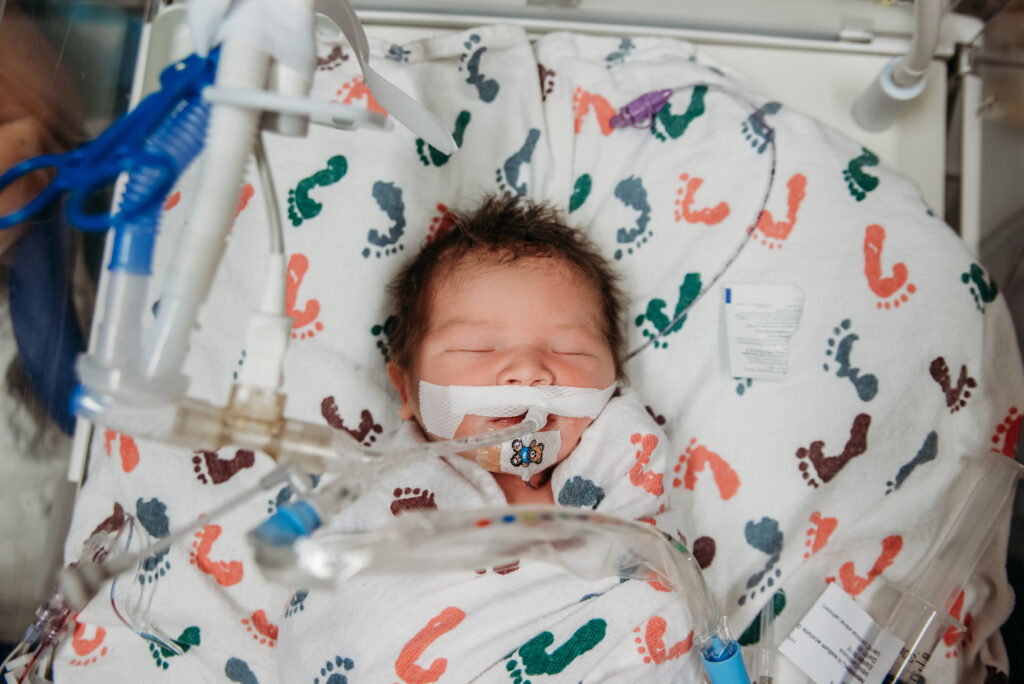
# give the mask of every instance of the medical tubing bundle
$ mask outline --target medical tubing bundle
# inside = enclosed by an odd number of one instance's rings
[[[1016,491],[1017,480],[1022,476],[1023,465],[1000,454],[987,453],[985,457],[986,471],[974,486],[966,502],[935,552],[909,591],[904,593],[889,617],[884,628],[906,644],[890,670],[886,681],[905,683],[917,682],[937,643],[950,627],[962,631],[966,628],[950,614],[958,597],[963,590],[994,533],[999,516]]]
[[[383,527],[360,533],[338,533],[329,531],[296,541],[289,555],[257,547],[257,558],[266,574],[296,584],[313,582],[328,587],[362,573],[401,575],[416,573],[466,570],[528,558],[558,565],[587,580],[614,577],[653,581],[676,590],[686,603],[694,625],[695,640],[712,684],[749,683],[737,642],[731,637],[719,604],[705,582],[698,563],[685,547],[650,525],[596,513],[554,506],[516,506],[462,511],[429,511],[403,515]]]
[[[104,313],[94,353],[97,358],[108,364],[132,354],[147,296],[147,285],[164,197],[176,178],[189,166],[202,149],[211,107],[197,93],[161,125],[145,145],[145,152],[155,163],[146,164],[130,173],[121,199],[110,261]]]

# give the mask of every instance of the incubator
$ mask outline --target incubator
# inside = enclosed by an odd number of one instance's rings
[[[693,638],[709,682],[787,682],[802,677],[795,667],[781,665],[776,649],[812,598],[793,591],[813,572],[813,581],[839,585],[856,597],[899,558],[901,549],[913,545],[909,533],[891,534],[882,540],[883,551],[864,579],[863,569],[873,559],[862,540],[850,544],[857,563],[841,555],[847,550],[826,546],[838,523],[822,500],[768,516],[746,503],[742,520],[726,528],[718,506],[730,501],[740,487],[767,480],[772,471],[757,465],[741,472],[693,436],[673,472],[645,473],[644,441],[636,434],[636,464],[628,472],[635,486],[695,492],[702,472],[708,485],[694,506],[707,506],[723,524],[711,536],[696,527],[685,542],[644,522],[633,522],[601,513],[555,507],[524,507],[427,512],[403,516],[371,532],[349,533],[326,529],[324,523],[359,500],[386,474],[413,462],[472,451],[486,470],[531,475],[541,469],[530,464],[529,441],[555,439],[543,430],[548,414],[597,416],[616,387],[565,397],[526,388],[509,388],[500,395],[476,396],[482,388],[442,388],[425,384],[421,392],[437,410],[423,412],[430,432],[447,439],[405,449],[387,448],[371,444],[381,428],[366,409],[359,431],[332,419],[326,396],[319,407],[327,424],[286,413],[286,353],[293,353],[298,327],[296,293],[305,271],[295,263],[282,219],[286,214],[296,230],[319,213],[299,207],[302,192],[336,183],[347,173],[338,162],[296,184],[290,175],[287,212],[278,204],[272,160],[276,159],[263,132],[300,139],[317,126],[360,139],[367,146],[385,136],[408,135],[424,168],[440,168],[457,156],[469,126],[479,126],[479,114],[460,113],[451,132],[444,123],[451,112],[438,116],[386,78],[378,56],[371,64],[371,43],[348,0],[269,2],[252,1],[189,3],[186,21],[181,7],[168,8],[161,17],[187,24],[196,52],[162,67],[158,90],[140,99],[130,113],[90,143],[71,153],[36,157],[0,175],[0,191],[25,174],[50,168],[54,180],[24,207],[0,217],[0,228],[18,224],[67,192],[67,217],[85,231],[114,230],[108,245],[98,313],[89,350],[75,365],[79,384],[71,399],[82,444],[91,423],[99,426],[94,443],[104,441],[108,458],[117,439],[124,460],[125,446],[133,438],[193,450],[198,480],[205,457],[208,478],[217,483],[208,463],[224,464],[215,453],[223,448],[237,451],[234,469],[218,483],[224,483],[258,453],[274,459],[272,466],[211,508],[190,512],[190,520],[156,534],[143,519],[149,512],[140,495],[135,517],[128,513],[88,536],[85,546],[69,544],[82,554],[60,576],[59,587],[5,665],[8,681],[30,681],[29,677],[50,675],[60,639],[80,636],[78,614],[109,588],[113,611],[130,631],[146,640],[158,663],[183,656],[200,643],[173,636],[179,625],[167,625],[154,615],[152,590],[160,584],[142,572],[194,535],[191,563],[208,575],[216,574],[199,554],[210,529],[228,515],[287,486],[289,499],[280,498],[261,524],[254,521],[246,536],[254,562],[268,579],[288,587],[333,586],[369,575],[459,571],[529,559],[557,566],[585,579],[616,577],[650,583],[675,592],[693,621]],[[618,201],[609,220],[620,223],[625,211],[639,214],[634,224],[614,230],[614,259],[624,261],[657,249],[643,246],[658,233],[673,228],[724,226],[695,243],[707,262],[680,281],[674,263],[652,267],[629,282],[646,302],[633,317],[630,359],[650,357],[653,352],[680,348],[681,331],[701,325],[718,330],[714,320],[700,318],[731,278],[770,278],[773,268],[745,270],[755,259],[754,250],[782,250],[802,211],[814,211],[817,188],[806,179],[814,170],[805,159],[796,164],[778,140],[800,128],[777,114],[783,106],[736,85],[731,74],[690,57],[709,77],[664,84],[612,80],[614,86],[632,94],[614,102],[589,92],[637,47],[624,38],[619,52],[608,53],[604,64],[582,66],[577,88],[559,104],[546,104],[545,117],[568,114],[578,136],[596,111],[602,137],[617,142],[632,134],[627,150],[675,141],[707,110],[742,125],[733,127],[750,159],[741,165],[745,198],[714,206],[707,198],[720,189],[696,161],[715,158],[711,135],[718,129],[703,130],[705,148],[697,147],[690,166],[654,168],[679,186],[673,203],[674,226],[647,203],[653,195],[637,170],[611,183],[597,172],[610,162],[593,162],[590,173],[565,175],[556,163],[529,182],[572,191],[569,206],[592,218],[600,212],[593,207],[603,194]],[[877,598],[869,611],[906,645],[889,675],[891,681],[917,681],[930,658],[952,630],[966,632],[966,622],[949,615],[967,587],[976,565],[996,539],[1019,473],[1009,445],[1019,434],[1021,409],[1002,405],[1023,397],[1017,360],[1006,382],[1011,388],[985,405],[984,421],[1007,414],[998,428],[986,425],[980,430],[997,433],[991,442],[1001,444],[982,466],[969,472],[980,481],[971,493],[951,492],[950,501],[956,515],[945,509],[934,517],[942,520],[942,541],[931,550],[915,549],[917,579],[910,581],[908,567],[897,565],[901,586],[910,587],[891,611],[879,610]],[[259,264],[263,292],[244,324],[244,362],[234,378],[226,401],[211,400],[211,392],[194,395],[186,369],[193,332],[216,283],[234,224],[242,210],[236,190],[246,186],[250,158],[255,159],[258,192],[263,200],[270,245]],[[843,382],[846,394],[835,404],[854,414],[852,427],[829,428],[829,457],[822,451],[826,440],[798,437],[792,476],[802,495],[828,486],[850,463],[849,476],[880,432],[869,433],[873,421],[884,420],[874,401],[881,383],[868,369],[855,368],[849,356],[857,335],[852,332],[849,317],[821,325],[826,337],[813,343],[826,349],[825,372]],[[914,99],[926,92],[927,81],[937,78],[933,56],[977,27],[963,18],[941,24],[940,4],[917,0],[915,20],[928,30],[915,34],[907,57],[875,56],[884,65],[877,80],[861,80],[848,110],[852,121],[870,131],[881,131],[917,115],[917,122],[935,123]],[[891,237],[882,256],[886,233],[880,224],[863,225],[858,217],[856,250],[873,304],[883,313],[925,300],[924,287],[908,282],[906,265],[889,261],[893,247],[908,244]],[[894,174],[888,176],[875,169],[878,158],[865,147],[847,166],[837,186],[858,211],[869,204],[881,178],[913,201],[920,221],[928,222],[941,209],[942,181],[923,172],[925,199],[920,199]],[[927,376],[942,389],[944,421],[967,405],[971,411],[980,402],[968,403],[984,364],[986,378],[994,377],[989,358],[972,348],[962,354],[971,360],[971,370],[948,350],[928,346]],[[684,378],[695,387],[709,379],[711,362],[699,370],[665,371],[657,363],[639,368],[640,381],[657,388],[655,400],[668,407],[679,435],[696,434],[683,417],[689,408],[696,420],[713,415],[714,407],[706,403],[679,403],[661,380]],[[159,267],[154,262],[161,216],[172,208],[172,194],[193,162],[199,167],[187,219],[176,234],[173,254]],[[915,457],[888,480],[884,494],[877,493],[876,503],[888,502],[919,485],[925,474],[909,481],[912,472],[927,473],[929,487],[948,487],[925,466],[937,457],[936,439],[928,436]],[[473,96],[487,103],[488,88],[497,93],[498,79],[490,86],[479,62],[488,36],[469,31],[458,39],[460,83],[471,85]],[[374,228],[361,258],[385,259],[405,247],[397,215],[403,198],[383,200],[388,183],[378,179],[371,192],[380,209],[393,219],[390,242]],[[537,49],[547,63],[537,62],[542,94],[557,71],[587,62],[566,46],[586,52],[586,40],[559,42],[557,37]],[[526,416],[518,425],[470,437],[454,438],[454,430],[464,415]],[[766,404],[758,434],[767,435],[776,425],[792,427],[796,411],[812,411],[816,401],[799,398],[794,404]],[[351,68],[357,65],[360,74],[337,89],[333,103],[317,97],[315,79],[318,69]],[[962,283],[970,288],[964,304],[981,313],[992,303],[980,265],[965,265]],[[527,183],[517,166],[533,151],[528,134],[525,144],[496,171],[501,187],[517,191]],[[86,209],[95,190],[118,181],[116,208],[109,214]],[[331,28],[345,37],[335,37],[337,64],[317,53],[316,26]],[[754,565],[727,549],[726,530],[760,554]],[[590,162],[586,145],[562,149],[558,140],[549,144],[555,157],[560,149],[577,163]],[[730,402],[752,390],[750,378],[732,380],[725,369]],[[807,140],[826,140],[845,151],[844,143],[810,125],[800,129]],[[408,60],[397,41],[388,47],[389,68],[400,69]],[[743,566],[745,577],[724,579],[722,566],[732,560]],[[670,273],[678,293],[655,288],[655,274]],[[391,8],[379,7],[359,12],[370,24],[383,18]],[[738,430],[720,432],[719,442],[740,450]],[[806,552],[794,549],[793,528],[806,528]],[[836,316],[820,309],[807,313],[806,320],[819,323]],[[637,42],[659,57],[677,48]],[[965,428],[964,446],[966,452],[976,447],[978,436]],[[741,615],[740,637],[730,632],[729,614]],[[430,50],[412,43],[415,60],[432,58]],[[718,548],[718,562],[709,581],[703,574]],[[234,680],[241,667],[229,660],[223,671]],[[930,282],[935,291],[952,297],[953,287]],[[647,624],[647,650],[655,654],[650,635],[658,630]],[[571,22],[555,17],[556,28],[575,29]],[[150,283],[155,272],[163,270],[158,290]],[[727,365],[714,350],[703,357]],[[386,323],[369,328],[376,337],[386,329]],[[875,676],[880,682],[889,664],[883,662]],[[894,135],[880,145],[899,148]],[[651,82],[671,71],[652,70]],[[455,19],[474,26],[479,16]],[[842,525],[856,526],[848,511]],[[685,654],[680,641],[672,659]],[[794,344],[802,351],[805,338],[796,337]],[[907,452],[908,444],[900,440],[898,453]],[[913,166],[921,161],[903,158],[902,163]],[[524,105],[524,118],[537,114]],[[309,475],[324,479],[313,487]],[[1007,346],[1000,331],[998,350]],[[707,208],[697,209],[697,193]],[[633,160],[625,153],[616,153],[615,158]],[[681,520],[677,529],[686,530],[687,520]],[[744,666],[741,644],[748,647]],[[665,300],[678,297],[673,309]],[[789,600],[784,620],[778,619]],[[801,497],[782,495],[796,503]]]

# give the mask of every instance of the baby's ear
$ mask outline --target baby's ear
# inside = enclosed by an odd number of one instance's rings
[[[387,363],[387,371],[389,379],[396,390],[402,403],[399,415],[400,419],[407,420],[415,417],[410,399],[413,390],[409,385],[410,378],[404,369],[393,362]]]

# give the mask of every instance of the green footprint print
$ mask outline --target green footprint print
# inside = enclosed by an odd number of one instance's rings
[[[289,190],[288,201],[288,216],[293,226],[298,227],[305,220],[316,217],[322,209],[322,204],[313,199],[309,194],[315,187],[324,187],[336,183],[344,177],[347,172],[347,161],[344,156],[336,155],[327,160],[327,166],[299,182],[294,190]]]
[[[741,646],[748,646],[756,644],[760,641],[761,635],[761,615],[759,614],[751,623],[748,627],[740,636],[738,640]],[[781,591],[777,591],[772,597],[773,612],[776,617],[783,611],[786,605],[785,593]]]
[[[877,188],[879,182],[878,178],[867,173],[862,168],[866,166],[876,166],[879,162],[878,157],[866,148],[862,148],[862,154],[850,161],[847,167],[843,172],[843,177],[847,184],[850,194],[859,202],[865,199],[868,193]]]
[[[656,138],[662,141],[666,141],[670,138],[674,140],[682,136],[692,121],[702,115],[705,111],[704,97],[707,91],[707,85],[694,87],[689,104],[685,112],[679,116],[671,113],[671,103],[667,103],[658,113],[652,122],[651,131]]]
[[[178,638],[173,640],[183,653],[187,653],[192,647],[200,645],[200,630],[198,626],[190,626],[184,630]],[[163,646],[158,646],[152,642],[148,642],[148,646],[158,668],[166,670],[169,666],[169,659],[177,654],[173,651]]]
[[[987,277],[981,266],[973,262],[969,268],[968,272],[961,274],[961,281],[968,285],[978,310],[984,313],[984,305],[993,302],[998,295],[999,291],[996,281],[992,278]]]
[[[422,163],[426,166],[432,165],[438,167],[445,165],[451,156],[441,152],[432,146],[428,144],[421,138],[417,138],[416,142],[418,155]],[[452,136],[458,146],[461,147],[465,131],[471,119],[470,111],[461,110],[456,119],[455,126]]]
[[[664,310],[668,303],[664,300],[659,298],[650,299],[645,312],[636,317],[635,322],[636,327],[643,327],[645,322],[650,324],[649,328],[643,328],[642,332],[645,337],[655,338],[654,343],[655,348],[666,347],[668,343],[664,340],[665,337],[680,330],[686,319],[686,315],[679,316],[697,297],[701,293],[702,284],[699,273],[688,273],[679,289],[679,295],[671,318]]]
[[[553,675],[562,673],[576,658],[591,650],[604,639],[607,628],[606,620],[594,618],[583,625],[563,644],[550,653],[546,650],[554,643],[554,637],[550,631],[541,632],[517,650],[523,664],[509,656],[510,660],[505,664],[513,684],[530,684],[530,680],[524,680],[522,675]]]
[[[584,173],[576,179],[573,192],[570,198],[569,207],[570,214],[584,204],[590,193],[592,188],[592,177],[588,174]]]
[[[383,324],[376,324],[372,326],[370,331],[373,336],[377,338],[376,342],[376,346],[383,356],[386,362],[390,362],[390,338],[395,328],[397,321],[396,316],[392,315],[387,317]]]

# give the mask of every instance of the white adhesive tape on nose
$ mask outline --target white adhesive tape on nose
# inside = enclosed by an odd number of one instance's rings
[[[491,417],[512,417],[520,415],[532,408],[563,417],[583,417],[596,418],[616,389],[616,382],[603,389],[557,386],[533,386],[511,385],[485,386],[437,385],[420,380],[419,389],[419,407],[425,430],[447,440],[453,438],[457,429],[467,415]]]

